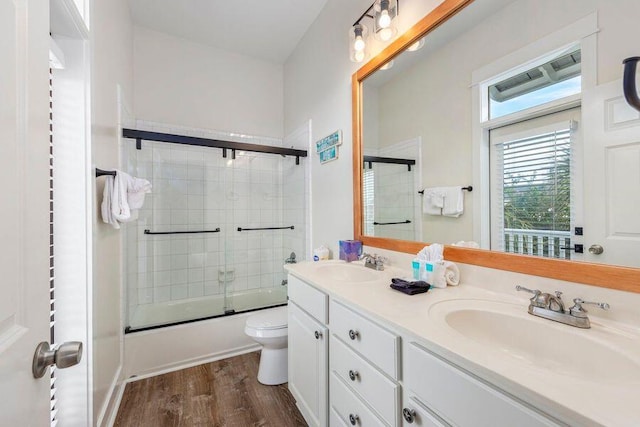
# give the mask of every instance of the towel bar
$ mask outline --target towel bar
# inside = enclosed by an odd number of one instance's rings
[[[467,187],[462,187],[461,189],[469,192],[473,191],[473,186],[465,186]],[[422,190],[417,192],[420,194],[423,195],[425,191],[426,190]]]

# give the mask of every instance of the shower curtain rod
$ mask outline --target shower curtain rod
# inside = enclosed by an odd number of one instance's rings
[[[226,158],[228,149],[232,150],[232,159],[235,159],[235,151],[246,151],[280,155],[285,156],[292,156],[296,158],[296,165],[299,165],[299,161],[300,157],[307,157],[307,151],[289,148],[235,142],[188,136],[156,132],[136,130],[136,129],[123,128],[122,132],[122,136],[126,138],[136,139],[136,147],[139,151],[142,147],[140,142],[144,140],[179,144],[215,148],[221,148],[223,151],[223,157]]]

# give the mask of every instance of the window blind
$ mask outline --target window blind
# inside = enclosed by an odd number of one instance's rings
[[[574,122],[565,121],[549,126],[523,130],[527,125],[520,124],[509,129],[497,129],[491,136],[494,173],[492,188],[495,202],[493,212],[493,239],[498,240],[491,245],[507,252],[571,259],[571,253],[566,248],[570,247],[570,233],[573,215],[572,196],[572,130]]]
[[[365,169],[363,173],[363,195],[364,217],[364,234],[371,236],[375,235],[374,227],[375,207],[375,202],[374,198],[375,190],[375,184],[374,169]]]

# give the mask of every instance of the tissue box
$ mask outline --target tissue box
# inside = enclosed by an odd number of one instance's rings
[[[355,240],[339,240],[339,259],[349,262],[355,261],[359,259],[362,254],[362,242]]]

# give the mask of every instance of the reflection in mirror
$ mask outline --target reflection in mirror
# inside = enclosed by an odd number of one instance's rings
[[[633,0],[481,0],[472,3],[362,80],[361,133],[363,164],[363,235],[446,244],[473,240],[485,249],[542,257],[640,267],[640,192],[629,192],[629,182],[640,182],[640,115],[626,104],[622,93],[622,59],[639,53],[634,41],[640,37],[640,30],[631,17],[640,16],[640,2]],[[398,163],[366,163],[367,156],[415,160],[411,170]],[[460,190],[472,184],[473,192]]]

